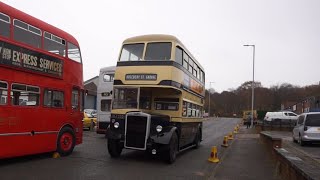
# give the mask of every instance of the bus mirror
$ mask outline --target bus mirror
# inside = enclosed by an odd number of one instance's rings
[[[112,95],[112,92],[114,91],[110,91],[110,95]]]

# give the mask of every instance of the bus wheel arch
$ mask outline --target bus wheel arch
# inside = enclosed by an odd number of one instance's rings
[[[175,162],[177,154],[179,150],[179,140],[177,131],[174,131],[174,132],[171,137],[170,141],[168,145],[169,147],[167,151],[166,151],[164,155],[165,155],[166,162],[170,164],[173,164],[171,163]]]
[[[56,151],[62,156],[67,156],[71,154],[72,153],[76,143],[76,138],[75,133],[71,125],[65,125],[64,128],[63,126],[59,132],[57,140],[57,149]]]

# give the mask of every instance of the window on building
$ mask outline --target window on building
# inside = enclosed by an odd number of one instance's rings
[[[78,47],[75,45],[69,42],[68,43],[68,58],[77,62],[82,63],[80,50],[79,47]]]
[[[59,108],[64,107],[64,93],[62,91],[50,90],[46,89],[44,92],[44,103],[43,105],[47,107]]]
[[[46,32],[44,32],[44,49],[52,53],[57,54],[64,57],[66,56],[66,41],[63,39],[50,33]]]
[[[0,14],[0,35],[8,38],[10,37],[10,17],[8,15],[1,13]]]
[[[0,105],[6,105],[8,100],[8,84],[6,82],[0,81]]]
[[[11,103],[12,105],[21,106],[37,106],[39,105],[40,89],[39,87],[21,84],[12,83],[11,96]]]
[[[13,22],[14,24],[14,40],[25,43],[32,46],[37,48],[41,48],[41,44],[42,34],[41,30],[38,28],[28,24],[22,21],[16,19],[15,18]]]
[[[129,44],[123,45],[120,57],[120,61],[135,61],[142,60],[143,51],[144,49],[144,44],[142,43],[138,43],[140,44]]]
[[[188,66],[190,66],[188,64],[189,58],[187,54],[185,53],[187,52],[183,52],[183,67],[188,70]]]

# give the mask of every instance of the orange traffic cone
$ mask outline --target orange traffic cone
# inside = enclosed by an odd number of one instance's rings
[[[211,150],[211,153],[209,158],[208,161],[214,163],[218,163],[219,161],[218,157],[217,156],[217,147],[215,146],[213,146]]]
[[[224,147],[228,147],[228,136],[224,136],[223,143],[221,146]]]
[[[235,127],[233,133],[236,134],[238,133],[238,131],[237,127]]]
[[[233,134],[234,133],[230,132],[228,138],[228,140],[233,140],[234,138],[233,139]]]
[[[58,152],[54,152],[52,157],[55,158],[60,158],[60,154]]]

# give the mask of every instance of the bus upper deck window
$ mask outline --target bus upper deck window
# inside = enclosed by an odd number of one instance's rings
[[[142,43],[138,44],[129,44],[123,45],[123,46],[120,57],[120,61],[137,61],[142,59],[143,52],[144,46],[144,44]]]
[[[66,41],[63,39],[50,33],[46,32],[44,32],[44,49],[52,53],[54,53],[64,57],[66,56]]]
[[[68,43],[68,58],[69,58],[75,61],[80,63],[82,62],[81,59],[81,55],[79,47],[78,47],[75,45],[69,42]]]
[[[114,79],[114,74],[104,74],[103,79],[104,82],[112,82]]]
[[[8,37],[9,39],[10,35],[10,18],[9,16],[2,13],[0,13],[0,35],[6,37]]]
[[[160,43],[148,43],[146,51],[145,60],[170,60],[171,58],[171,53],[172,43],[166,42],[162,42]]]

